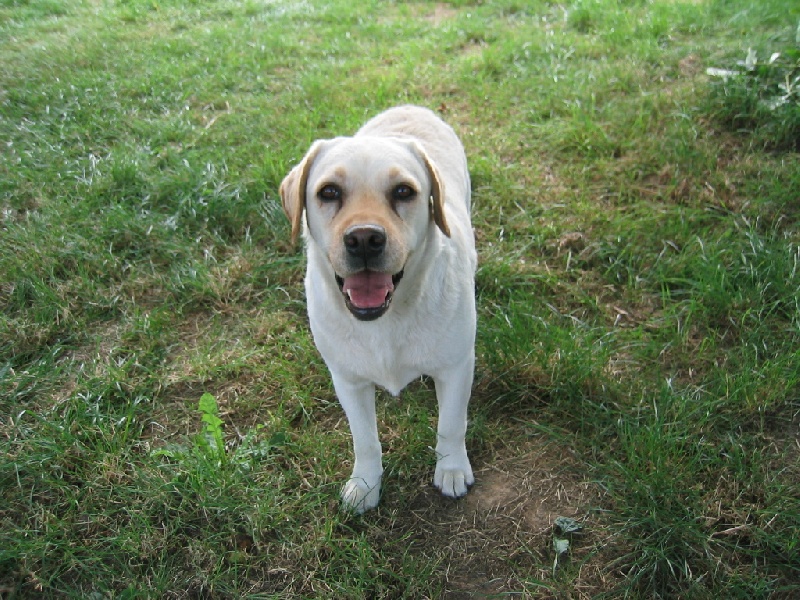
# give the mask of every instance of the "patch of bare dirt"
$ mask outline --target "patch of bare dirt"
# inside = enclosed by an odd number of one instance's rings
[[[459,12],[449,4],[439,3],[434,5],[433,12],[427,14],[423,19],[438,27],[443,23],[454,18]]]
[[[565,477],[569,464],[568,456],[559,456],[554,448],[543,446],[529,449],[525,454],[488,467],[478,473],[479,478],[471,494],[466,498],[465,509],[486,518],[501,513],[513,517],[532,532],[542,532],[550,529],[556,517],[563,516],[581,519],[581,509],[588,499],[586,484],[573,476]]]
[[[546,440],[529,436],[521,447],[505,448],[476,471],[476,482],[466,497],[454,504],[429,487],[412,502],[412,509],[401,527],[407,528],[427,544],[446,544],[447,550],[443,576],[445,589],[443,597],[449,600],[504,597],[544,597],[587,598],[608,587],[597,550],[608,535],[595,509],[601,503],[602,493],[568,449]],[[554,571],[554,521],[559,516],[571,518],[583,525],[583,531],[572,538],[570,554]],[[526,439],[518,431],[514,439]]]
[[[501,555],[488,551],[460,556],[456,576],[448,581],[448,598],[479,598],[497,594],[529,594],[531,581],[550,581],[558,588],[563,583],[554,578],[552,542],[554,534],[553,525],[557,516],[569,517],[584,524],[587,533],[576,540],[573,552],[577,556],[584,556],[591,545],[593,525],[591,511],[598,501],[599,490],[581,474],[568,450],[542,440],[531,440],[523,452],[490,465],[477,474],[477,482],[464,504],[465,515],[481,530],[480,537],[490,542],[494,550],[505,547]]]

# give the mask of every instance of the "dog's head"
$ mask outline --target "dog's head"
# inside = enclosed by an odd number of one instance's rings
[[[301,229],[304,210],[311,239],[326,255],[347,307],[357,319],[374,320],[384,314],[389,307],[395,288],[399,283],[410,254],[425,242],[431,219],[446,236],[450,235],[443,208],[444,198],[443,184],[435,166],[420,145],[412,140],[392,138],[358,136],[316,141],[304,158],[282,181],[280,192],[284,209],[291,223],[293,242]]]

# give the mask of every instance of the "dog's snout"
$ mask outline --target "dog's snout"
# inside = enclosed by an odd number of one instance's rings
[[[367,259],[377,257],[383,252],[386,245],[386,232],[382,227],[369,225],[371,226],[358,226],[351,228],[344,233],[344,244],[347,251],[350,255]]]

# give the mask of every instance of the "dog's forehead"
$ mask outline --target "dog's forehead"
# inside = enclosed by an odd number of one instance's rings
[[[323,180],[342,183],[362,181],[366,183],[390,180],[395,181],[409,178],[421,181],[426,177],[426,168],[410,142],[400,139],[358,136],[353,138],[339,138],[329,141],[324,149],[315,160],[309,176],[309,184]]]

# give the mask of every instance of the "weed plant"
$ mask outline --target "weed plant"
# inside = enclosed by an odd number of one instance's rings
[[[794,44],[788,44],[782,52],[773,52],[768,59],[760,58],[756,50],[749,48],[745,59],[737,62],[737,69],[708,68],[708,73],[718,79],[712,88],[711,103],[711,112],[716,115],[719,121],[733,130],[744,133],[768,148],[778,149],[785,148],[797,150],[800,138],[800,23]]]
[[[512,596],[539,598],[792,598],[800,594],[800,272],[797,32],[800,7],[788,0],[694,2],[617,0],[400,2],[127,0],[116,2],[5,0],[0,9],[0,597],[13,598],[448,598]],[[315,138],[351,133],[385,107],[410,102],[437,109],[465,141],[473,182],[473,218],[479,255],[477,364],[468,442],[478,482],[463,501],[444,500],[431,487],[436,406],[430,381],[417,381],[398,399],[380,394],[378,408],[387,465],[380,508],[357,518],[340,510],[338,493],[351,461],[349,430],[308,330],[302,287],[304,255],[292,246],[276,189]]]

